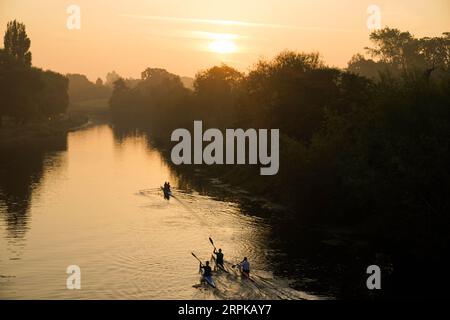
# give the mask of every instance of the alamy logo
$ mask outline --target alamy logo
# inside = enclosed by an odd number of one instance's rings
[[[379,266],[377,265],[372,265],[367,267],[366,273],[370,275],[366,281],[366,285],[369,290],[380,289],[381,289],[381,270]]]
[[[67,7],[66,11],[69,15],[67,19],[66,24],[67,29],[72,30],[76,29],[79,30],[81,29],[81,10],[79,6],[77,5],[71,5]]]
[[[67,267],[66,272],[69,275],[66,281],[66,285],[67,289],[71,290],[76,289],[81,289],[81,270],[79,266],[77,265],[71,265]]]
[[[175,165],[184,164],[245,164],[248,157],[248,164],[258,164],[258,162],[264,166],[260,168],[260,175],[274,175],[278,173],[279,167],[279,129],[270,129],[270,155],[268,147],[268,139],[269,131],[266,129],[248,129],[245,131],[242,129],[225,129],[225,148],[223,133],[218,129],[213,128],[207,129],[203,134],[202,121],[194,121],[193,156],[193,163],[192,160],[192,144],[191,133],[186,129],[180,128],[173,131],[170,140],[180,142],[174,146],[171,153],[171,160]],[[249,146],[248,155],[246,152],[246,140]],[[211,142],[206,146],[203,150],[203,142]]]
[[[369,30],[376,30],[381,28],[381,10],[379,6],[377,5],[370,5],[367,9],[367,14],[369,14],[369,16],[366,22],[366,25]]]

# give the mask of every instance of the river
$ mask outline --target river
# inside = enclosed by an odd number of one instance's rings
[[[166,163],[158,150],[151,147],[144,135],[117,136],[108,124],[97,124],[68,134],[66,146],[52,150],[3,154],[0,160],[0,298],[5,299],[316,299],[321,297],[292,289],[290,285],[293,279],[288,276],[274,275],[273,257],[286,255],[281,249],[270,245],[272,241],[270,224],[263,218],[246,213],[237,202],[220,200],[194,189],[187,190],[180,187],[177,176]],[[201,284],[197,263],[191,251],[203,260],[209,260],[213,249],[209,236],[224,251],[229,273],[219,272],[215,275],[217,290]],[[71,265],[78,265],[81,271],[81,290],[70,290],[66,288],[67,268]],[[241,260],[244,256],[248,257],[252,267],[253,282],[243,279],[231,265]],[[165,200],[159,188],[166,180],[171,182],[175,198]]]

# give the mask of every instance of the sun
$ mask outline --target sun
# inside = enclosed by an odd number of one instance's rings
[[[231,40],[223,39],[218,39],[220,40],[215,40],[209,43],[209,50],[216,53],[225,54],[232,53],[237,51],[237,47],[235,43]]]

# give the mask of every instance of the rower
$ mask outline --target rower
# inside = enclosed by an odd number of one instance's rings
[[[209,261],[206,261],[204,266],[200,261],[200,267],[198,268],[203,269],[203,277],[210,277],[212,274],[212,270],[210,266],[209,265]]]
[[[165,182],[164,185],[163,189],[165,193],[169,193],[171,192],[170,188],[170,184],[169,182]]]
[[[238,264],[238,266],[242,268],[242,272],[248,279],[250,275],[250,265],[248,261],[247,257],[244,257],[243,261]]]
[[[224,253],[223,255],[221,247],[217,252],[215,248],[214,249],[213,253],[216,255],[216,266],[220,266],[220,267],[224,268]]]

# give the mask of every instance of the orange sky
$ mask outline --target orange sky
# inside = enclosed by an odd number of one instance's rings
[[[363,51],[363,47],[369,45],[366,23],[368,16],[366,11],[369,5],[376,4],[381,8],[381,24],[410,31],[417,36],[434,36],[450,30],[450,0],[321,0],[316,1],[296,0],[147,0],[0,0],[0,33],[4,33],[7,21],[15,19],[25,23],[32,42],[33,64],[44,69],[51,69],[63,73],[83,73],[93,80],[100,76],[104,79],[107,72],[113,70],[126,77],[139,77],[141,71],[147,67],[161,67],[181,75],[194,76],[197,71],[223,61],[245,72],[260,57],[270,58],[283,49],[303,51],[319,51],[329,65],[344,67],[353,54]],[[66,26],[67,15],[66,10],[71,3],[81,7],[81,30],[68,30]]]

